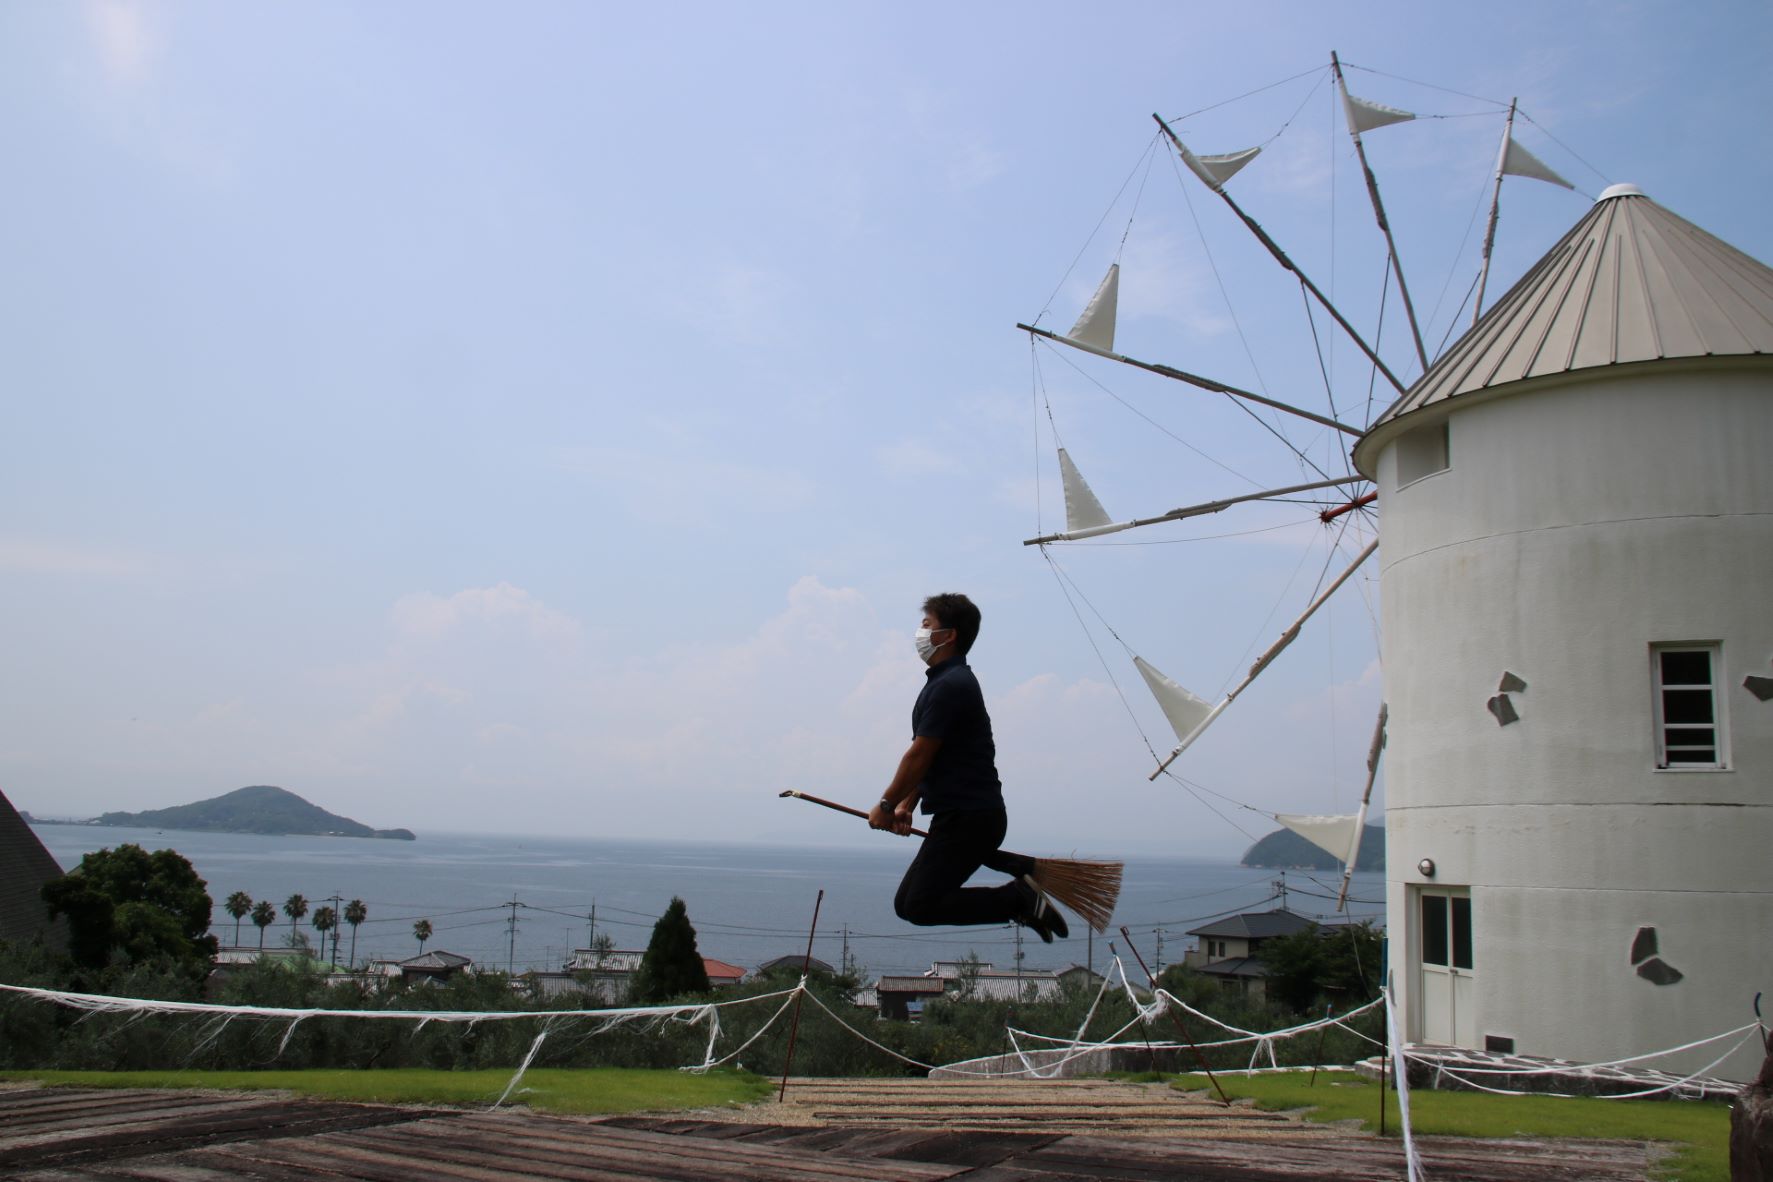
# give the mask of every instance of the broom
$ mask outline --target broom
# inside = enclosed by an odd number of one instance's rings
[[[1038,889],[1074,912],[1100,934],[1107,930],[1121,889],[1123,866],[1121,862],[1051,858],[1036,858],[1030,877]],[[983,863],[987,868],[1012,875],[1021,875],[1022,856],[999,851]],[[867,819],[867,812],[791,789],[780,792],[779,796],[797,798],[854,816]],[[927,831],[914,828],[909,833],[922,837],[928,837]]]

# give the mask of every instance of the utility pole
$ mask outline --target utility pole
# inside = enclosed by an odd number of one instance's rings
[[[333,946],[330,961],[336,967],[340,929],[343,925],[342,906],[343,902],[341,894],[336,893],[328,901],[333,904],[334,919],[331,931],[332,944]]]
[[[595,957],[596,935],[596,926],[595,922],[596,912],[596,902],[593,898],[589,919],[589,930],[588,943],[587,947],[592,950],[594,958]]]
[[[1024,956],[1023,945],[1023,927],[1020,923],[1014,927],[1015,950],[1014,957],[1016,969],[1016,1000],[1020,1001],[1022,994],[1022,972]]]
[[[1156,938],[1156,953],[1155,957],[1156,971],[1158,975],[1162,974],[1164,966],[1163,954],[1164,950],[1164,929],[1158,928],[1153,930]]]
[[[522,905],[514,894],[513,899],[510,903],[503,905],[509,907],[511,912],[508,922],[508,975],[514,975],[514,959],[515,937],[518,931],[517,922],[517,911]]]
[[[1283,870],[1280,876],[1274,884],[1275,889],[1277,893],[1281,911],[1287,909],[1287,896],[1288,890],[1284,872]]]

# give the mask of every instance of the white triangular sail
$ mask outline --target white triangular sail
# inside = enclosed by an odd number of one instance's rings
[[[1136,655],[1135,664],[1175,732],[1179,742],[1185,742],[1200,729],[1215,713],[1213,706],[1189,691]]]
[[[1197,164],[1206,171],[1218,182],[1212,186],[1217,189],[1229,180],[1261,152],[1261,147],[1252,147],[1238,152],[1198,157]]]
[[[1346,120],[1351,129],[1359,134],[1378,128],[1416,119],[1414,113],[1360,99],[1344,91],[1343,99]]]
[[[1220,191],[1225,183],[1260,153],[1261,147],[1250,148],[1238,152],[1205,156],[1197,156],[1178,139],[1174,139],[1186,165],[1206,184],[1216,191]]]
[[[1277,822],[1338,859],[1352,865],[1357,858],[1361,819],[1358,814],[1338,815],[1303,815],[1277,814],[1273,817]]]
[[[1110,267],[1090,301],[1068,334],[1069,339],[1107,351],[1113,352],[1117,316],[1119,264],[1114,262]]]
[[[1502,173],[1542,180],[1571,190],[1575,187],[1510,136],[1507,141],[1501,169]]]
[[[1058,452],[1066,509],[1067,532],[1093,529],[1113,523],[1063,447]]]

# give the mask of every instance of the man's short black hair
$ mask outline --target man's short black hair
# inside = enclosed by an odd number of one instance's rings
[[[927,598],[922,605],[923,613],[933,618],[941,627],[954,629],[956,633],[955,643],[957,652],[962,656],[969,652],[979,632],[981,617],[980,609],[963,593],[942,593]]]

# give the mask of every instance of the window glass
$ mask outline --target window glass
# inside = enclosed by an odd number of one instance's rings
[[[1399,487],[1444,470],[1449,467],[1449,428],[1446,420],[1439,423],[1417,428],[1400,436],[1397,443],[1396,480]]]
[[[1664,720],[1670,724],[1699,724],[1709,727],[1713,720],[1711,691],[1708,687],[1704,689],[1665,689],[1663,694]]]
[[[1448,901],[1445,896],[1424,894],[1421,898],[1422,918],[1422,960],[1424,964],[1445,965],[1449,963]]]
[[[1665,686],[1702,686],[1709,690],[1711,683],[1711,670],[1710,651],[1702,649],[1665,650],[1660,653],[1663,682]]]
[[[1473,967],[1473,956],[1471,922],[1471,901],[1469,896],[1455,896],[1450,899],[1452,935],[1452,963],[1454,967],[1468,970]]]

